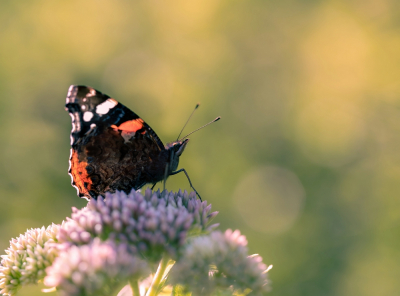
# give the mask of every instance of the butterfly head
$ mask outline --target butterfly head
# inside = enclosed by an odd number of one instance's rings
[[[165,148],[170,152],[170,157],[169,161],[170,163],[169,167],[169,171],[172,172],[176,170],[178,166],[179,162],[179,158],[182,154],[186,146],[189,141],[189,139],[183,139],[185,140],[180,140],[172,142],[167,144]]]

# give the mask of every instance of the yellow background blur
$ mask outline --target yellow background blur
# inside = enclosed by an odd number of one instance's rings
[[[238,228],[247,236],[251,253],[261,253],[265,263],[275,265],[270,274],[274,296],[352,295],[400,295],[400,79],[400,2],[393,0],[318,0],[246,1],[228,0],[117,1],[95,0],[39,1],[0,1],[0,248],[8,248],[8,240],[29,228],[60,222],[71,213],[70,206],[83,207],[86,202],[77,197],[68,175],[70,118],[64,109],[65,97],[70,84],[89,85],[117,99],[145,119],[165,143],[174,140],[196,103],[202,105],[185,131],[189,132],[220,114],[221,121],[193,135],[179,166],[186,168],[196,188],[220,213],[216,220],[221,223],[221,229]],[[183,174],[169,178],[167,189],[190,188]],[[38,288],[25,288],[19,295],[36,295]]]

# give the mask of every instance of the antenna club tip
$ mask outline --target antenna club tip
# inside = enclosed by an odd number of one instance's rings
[[[195,107],[196,110],[200,105],[200,103],[197,103]]]
[[[221,119],[221,117],[219,116],[213,121],[215,122]]]

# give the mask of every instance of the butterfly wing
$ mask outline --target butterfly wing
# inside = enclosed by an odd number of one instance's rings
[[[137,189],[148,183],[155,183],[163,178],[163,168],[167,162],[168,154],[156,133],[136,114],[120,103],[106,95],[90,87],[72,85],[69,89],[66,101],[66,108],[72,119],[70,168],[69,169],[73,186],[77,189],[79,197],[94,198],[107,192],[115,192],[115,190],[122,190],[128,192],[133,189]]]

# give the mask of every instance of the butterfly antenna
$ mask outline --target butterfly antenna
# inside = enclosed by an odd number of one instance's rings
[[[178,140],[184,129],[188,123],[192,116],[196,110],[200,105],[201,104],[197,103],[194,109],[186,122],[183,127],[178,136],[176,141],[178,141]]]
[[[195,130],[191,132],[179,140],[180,141],[184,140],[186,138],[190,135],[211,124],[221,119],[221,117],[217,117],[217,118],[210,122]]]

